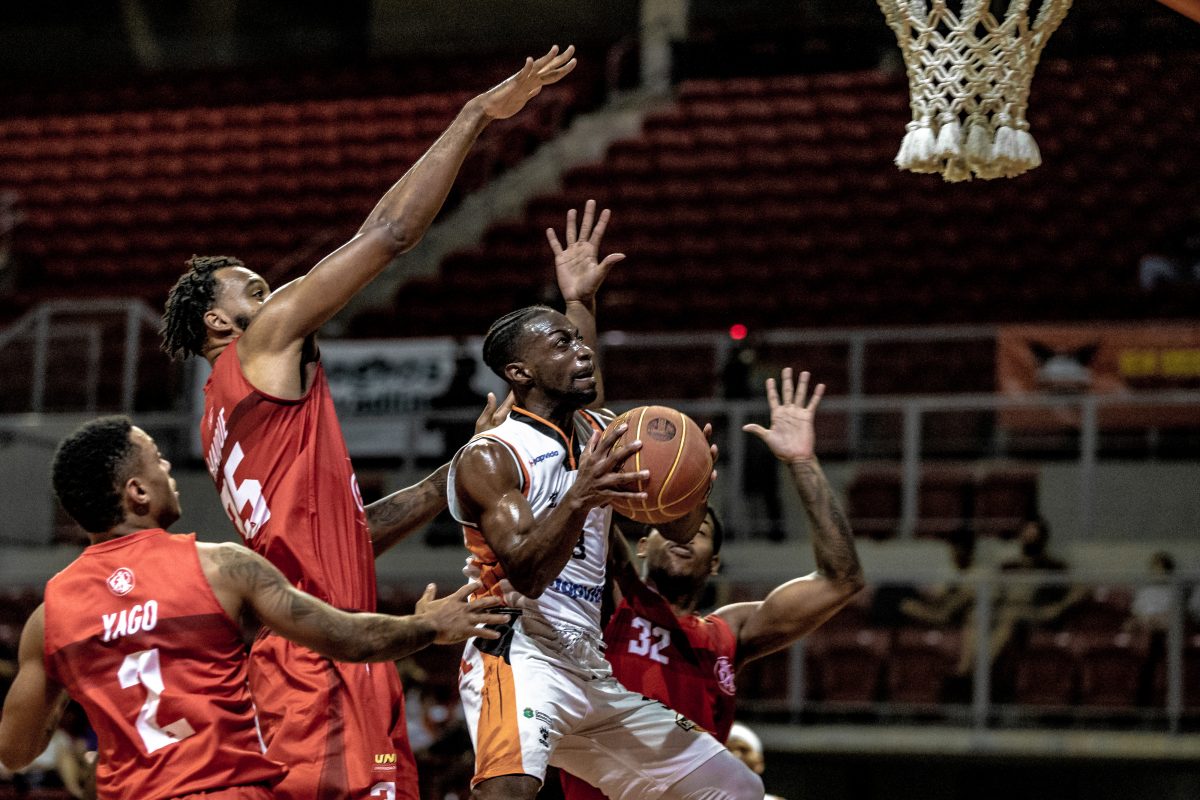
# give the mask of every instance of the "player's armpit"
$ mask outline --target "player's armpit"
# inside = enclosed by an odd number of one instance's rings
[[[44,606],[39,606],[30,617],[22,633],[18,653],[19,670],[6,696],[0,723],[0,761],[7,769],[15,771],[26,766],[45,750],[58,724],[68,699],[66,692],[46,674],[43,658],[44,644]]]

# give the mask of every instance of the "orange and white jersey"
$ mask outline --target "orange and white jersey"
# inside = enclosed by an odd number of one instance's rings
[[[454,489],[458,455],[452,461],[448,478],[448,506],[453,517],[463,525],[465,544],[470,553],[465,574],[481,581],[488,591],[502,597],[507,605],[522,609],[525,629],[532,632],[546,625],[557,631],[578,630],[599,637],[601,600],[603,593],[611,509],[597,507],[588,514],[571,559],[539,598],[530,598],[513,591],[505,593],[498,585],[506,576],[503,566],[485,540],[475,521],[465,518]],[[593,430],[602,430],[612,418],[611,413],[585,410],[575,413],[573,429],[567,434],[549,421],[516,406],[502,424],[473,438],[494,441],[512,456],[521,477],[521,488],[537,520],[547,516],[576,481],[578,460]]]

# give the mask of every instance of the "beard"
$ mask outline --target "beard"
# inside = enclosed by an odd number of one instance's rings
[[[689,600],[697,591],[701,582],[690,574],[673,573],[663,567],[652,567],[648,569],[647,576],[659,593],[670,602]]]
[[[249,315],[243,314],[239,314],[234,317],[234,322],[240,330],[244,332],[251,323],[252,319]]]

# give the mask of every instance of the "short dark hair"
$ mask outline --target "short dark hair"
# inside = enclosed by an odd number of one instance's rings
[[[103,533],[119,523],[124,517],[120,488],[134,464],[136,449],[130,438],[133,423],[127,416],[107,416],[84,424],[60,443],[55,453],[52,470],[52,483],[56,494],[64,509],[83,529],[91,533]]]
[[[186,262],[189,269],[177,281],[169,292],[159,332],[162,339],[160,348],[174,359],[183,360],[193,355],[200,355],[206,339],[206,329],[203,319],[204,315],[211,307],[215,298],[215,271],[228,267],[243,267],[244,263],[236,258],[225,256],[194,256]]]
[[[724,528],[714,508],[710,504],[706,509],[706,515],[712,519],[712,532],[711,536],[712,542],[712,551],[714,556],[719,554],[725,537]]]
[[[555,310],[545,305],[532,305],[511,312],[496,320],[488,329],[483,344],[483,361],[499,378],[506,379],[504,368],[519,357],[518,344],[524,323],[536,316]]]

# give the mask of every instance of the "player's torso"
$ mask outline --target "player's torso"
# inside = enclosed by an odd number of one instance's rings
[[[88,548],[81,557],[47,584],[45,614],[45,657],[48,674],[82,704],[98,734],[101,754],[97,774],[100,797],[167,797],[219,787],[273,782],[283,774],[278,765],[265,759],[255,728],[254,708],[246,683],[246,662],[240,633],[219,604],[201,570],[193,537],[152,530],[126,536]]]
[[[575,482],[577,475],[576,465],[589,431],[602,426],[604,417],[588,412],[578,412],[575,430],[566,434],[544,420],[521,409],[514,409],[507,421],[482,436],[501,445],[511,455],[520,472],[523,492],[536,519],[540,519],[552,512]],[[522,608],[526,630],[541,620],[557,628],[564,626],[598,632],[606,565],[610,509],[598,507],[589,513],[570,559],[541,596],[535,599],[512,593],[505,600]],[[477,528],[464,524],[467,547],[486,587],[503,577],[503,570]],[[456,458],[448,480],[451,513],[463,522],[454,491]]]
[[[614,676],[629,689],[662,702],[724,741],[734,720],[735,693],[734,672],[736,642],[730,629],[719,617],[676,616],[667,602],[647,588],[641,596],[622,599],[605,629],[606,657],[612,665]]]
[[[206,465],[217,487],[224,509],[247,545],[273,562],[294,584],[340,608],[374,610],[376,597],[373,554],[359,490],[322,367],[317,364],[308,392],[299,400],[280,400],[257,391],[242,375],[235,344],[227,348],[217,361],[205,389],[205,410],[201,423],[201,438]]]

